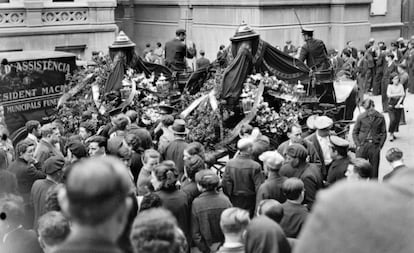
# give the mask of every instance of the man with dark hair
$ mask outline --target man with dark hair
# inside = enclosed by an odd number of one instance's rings
[[[374,169],[372,176],[372,178],[377,178],[380,159],[380,152],[385,142],[387,136],[385,119],[382,114],[375,110],[375,106],[374,101],[370,99],[367,99],[363,101],[362,105],[366,111],[358,116],[352,134],[353,139],[357,148],[356,152],[356,156],[364,158],[369,160],[372,165]]]
[[[403,157],[403,153],[400,149],[396,148],[391,148],[387,151],[386,156],[387,161],[390,163],[390,164],[392,168],[392,171],[387,174],[383,177],[383,181],[386,181],[390,179],[397,171],[402,170],[408,169],[406,165],[404,163]]]
[[[45,207],[46,197],[47,192],[51,187],[60,183],[63,174],[62,170],[65,164],[65,160],[61,157],[56,156],[52,156],[46,160],[43,166],[43,169],[46,174],[46,179],[40,179],[35,181],[31,189],[31,200],[33,204],[34,210],[34,228],[37,228],[38,223],[37,222],[39,217],[45,213],[46,213]]]
[[[200,59],[199,57],[196,61],[196,68],[197,70],[203,68],[208,67],[210,65],[210,61],[206,58],[205,59],[205,54],[204,50],[200,50],[199,55],[200,53]]]
[[[302,180],[304,184],[305,191],[305,195],[304,204],[308,204],[308,209],[310,210],[315,200],[316,193],[323,188],[322,176],[319,169],[317,166],[310,164],[306,161],[307,154],[307,150],[303,146],[299,144],[294,144],[289,146],[287,152],[287,156],[286,160],[295,171],[293,176]]]
[[[197,248],[204,253],[215,252],[220,244],[224,241],[224,237],[220,227],[220,218],[222,211],[232,206],[230,200],[223,194],[218,191],[218,188],[220,181],[219,177],[211,170],[202,170],[197,173],[195,177],[198,189],[202,193],[196,198],[195,198],[192,204],[192,238]]]
[[[117,241],[125,228],[129,211],[132,205],[132,201],[128,196],[133,187],[127,169],[123,163],[117,159],[109,157],[101,157],[83,160],[74,165],[67,179],[66,188],[61,190],[59,197],[59,201],[63,211],[71,217],[72,226],[72,230],[67,240],[57,247],[54,253],[67,253],[74,252],[78,253],[107,252],[120,253],[121,251],[117,245]]]
[[[87,142],[87,139],[92,136],[96,133],[96,129],[95,124],[89,121],[84,121],[86,122],[82,122],[79,127],[79,135],[81,138],[83,142]]]
[[[300,53],[299,60],[306,63],[308,67],[314,70],[324,70],[330,68],[330,63],[326,48],[324,43],[322,40],[314,39],[313,36],[313,30],[311,29],[302,28],[302,33],[305,43],[301,48]]]
[[[283,187],[283,191],[287,199],[285,203],[282,204],[284,212],[284,215],[280,223],[280,225],[284,231],[287,237],[296,238],[299,234],[306,219],[309,212],[307,208],[302,204],[305,194],[304,183],[300,179],[296,178],[289,178],[284,182]]]
[[[191,59],[195,56],[196,52],[193,44],[191,47],[185,44],[186,38],[186,29],[177,29],[176,32],[176,36],[173,40],[166,42],[165,47],[165,62],[167,67],[174,71],[183,71],[187,69],[187,66],[185,58],[189,58]]]
[[[348,156],[348,152],[349,142],[344,139],[337,136],[330,136],[331,146],[331,156],[333,161],[329,168],[327,178],[327,183],[330,185],[343,178],[345,178],[345,173],[350,162],[350,158]]]
[[[282,204],[278,201],[273,199],[265,199],[261,201],[258,203],[257,214],[258,216],[263,215],[264,215],[271,219],[277,223],[279,224],[284,216],[284,212]]]
[[[243,138],[238,141],[237,146],[240,153],[234,158],[227,162],[222,181],[223,191],[230,199],[233,205],[233,206],[242,208],[248,210],[252,218],[253,216],[256,204],[256,196],[260,186],[264,180],[260,164],[254,161],[251,157],[253,142],[250,138]]]
[[[141,146],[143,150],[149,149],[153,147],[152,138],[150,132],[146,129],[139,126],[138,122],[139,122],[139,113],[133,110],[129,110],[124,114],[130,119],[131,123],[128,127],[127,132],[127,133],[131,133],[138,136],[141,142]]]
[[[39,218],[39,225],[37,230],[38,232],[40,245],[43,249],[44,253],[50,253],[69,236],[70,231],[70,227],[69,220],[61,213],[56,211],[52,211],[46,213]]]
[[[29,140],[32,141],[37,145],[42,135],[40,130],[41,126],[40,122],[36,120],[30,120],[26,122],[25,126],[27,134],[27,136],[25,140]]]
[[[349,52],[349,55],[356,60],[357,58],[357,50],[354,46],[353,48],[353,41],[348,41],[346,42],[346,46],[343,50],[342,53],[347,52]]]
[[[99,156],[105,156],[106,154],[107,140],[105,137],[97,135],[90,137],[87,143],[88,147],[88,152],[90,157]]]

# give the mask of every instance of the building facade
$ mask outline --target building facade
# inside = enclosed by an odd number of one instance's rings
[[[108,51],[108,46],[114,41],[117,30],[114,18],[114,13],[116,6],[116,0],[7,0],[0,0],[0,52],[30,50],[39,50],[62,51],[72,52],[84,58],[89,59],[92,51]]]
[[[403,24],[401,20],[401,8],[402,2],[414,0],[225,0],[118,0],[118,4],[115,14],[117,24],[132,39],[136,42],[139,53],[147,42],[154,46],[156,42],[164,43],[175,36],[174,31],[178,28],[187,28],[187,38],[195,43],[198,49],[204,49],[208,58],[214,59],[220,44],[226,45],[230,43],[229,38],[234,35],[235,30],[243,21],[247,23],[260,34],[262,38],[273,45],[282,47],[288,38],[295,45],[303,44],[301,33],[300,24],[294,13],[296,11],[302,25],[315,29],[315,37],[324,40],[327,48],[342,49],[348,40],[352,40],[357,48],[361,48],[371,37],[388,42],[395,40],[400,36]],[[387,8],[384,13],[376,11],[385,3]]]

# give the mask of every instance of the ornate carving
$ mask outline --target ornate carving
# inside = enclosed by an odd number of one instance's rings
[[[63,10],[61,11],[55,10],[51,11],[46,11],[42,12],[42,22],[48,24],[55,24],[76,23],[82,23],[87,21],[88,17],[88,12],[85,10]]]
[[[1,12],[0,15],[0,26],[15,26],[19,24],[23,24],[25,20],[25,13],[20,11],[12,11],[8,12]]]

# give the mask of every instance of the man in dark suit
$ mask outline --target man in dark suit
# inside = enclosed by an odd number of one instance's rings
[[[343,50],[342,53],[345,53],[343,52],[348,51],[352,57],[353,58],[356,60],[357,58],[357,50],[354,46],[353,48],[353,42],[351,41],[347,41],[346,46]]]
[[[312,69],[317,70],[322,70],[330,68],[330,63],[326,48],[324,43],[322,40],[314,39],[313,36],[313,29],[308,29],[302,28],[302,32],[305,43],[301,48],[300,53],[299,60],[306,62],[307,66]]]
[[[197,59],[196,63],[196,67],[197,71],[199,69],[208,67],[210,65],[210,61],[206,58],[205,57],[205,52],[202,50],[200,50],[199,55],[200,53],[200,57],[201,58]]]
[[[233,206],[245,209],[249,211],[252,218],[253,216],[256,203],[256,196],[261,184],[263,183],[264,179],[260,164],[254,161],[251,156],[254,141],[249,138],[243,138],[238,141],[237,147],[240,152],[241,153],[227,163],[222,182],[223,187],[223,191],[230,199],[233,205]]]
[[[396,148],[391,148],[387,151],[386,156],[387,161],[390,163],[390,164],[392,168],[392,171],[387,174],[383,177],[383,181],[387,181],[394,176],[395,173],[397,173],[397,171],[404,170],[408,169],[403,160],[403,153],[400,149]]]
[[[380,158],[380,152],[385,142],[387,136],[385,119],[382,114],[375,110],[375,104],[371,99],[367,99],[362,102],[362,105],[366,111],[358,116],[352,134],[353,139],[357,148],[356,151],[356,156],[367,159],[372,164],[373,168],[372,178],[377,178]]]
[[[94,253],[103,252],[120,253],[122,252],[117,242],[125,228],[132,205],[132,199],[128,197],[133,187],[132,182],[127,169],[121,161],[112,157],[100,157],[83,160],[75,164],[67,178],[65,189],[62,189],[59,195],[59,202],[63,211],[71,217],[72,226],[70,235],[65,241],[56,247],[53,253]]]
[[[333,160],[329,168],[327,176],[327,183],[330,185],[343,178],[345,178],[345,174],[350,163],[350,159],[348,156],[348,152],[349,142],[344,139],[337,136],[330,136],[331,146],[331,156]]]
[[[196,54],[194,46],[190,47],[185,44],[186,36],[186,29],[178,29],[176,32],[176,37],[170,41],[166,42],[165,47],[165,62],[167,67],[174,71],[183,71],[187,69],[186,61],[185,58],[193,58]]]

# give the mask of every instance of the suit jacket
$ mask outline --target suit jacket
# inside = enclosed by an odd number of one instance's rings
[[[255,196],[264,180],[260,164],[251,159],[250,156],[244,154],[240,154],[236,157],[228,161],[224,172],[222,181],[223,189],[224,193],[230,197],[233,196]]]
[[[170,160],[174,161],[177,168],[179,172],[179,178],[181,181],[181,178],[184,173],[184,166],[183,153],[184,149],[189,145],[185,141],[180,139],[176,139],[170,143],[163,154],[164,160]]]
[[[324,161],[325,161],[321,146],[317,138],[316,132],[314,132],[314,133],[305,138],[307,140],[312,143],[315,148],[318,159],[319,157],[318,164],[320,165],[322,176],[325,178],[327,174],[328,168],[325,166],[327,166]]]
[[[387,181],[395,175],[393,174],[395,174],[400,171],[405,170],[409,168],[405,165],[403,164],[401,165],[396,167],[390,172],[383,177],[383,181]]]
[[[165,62],[167,67],[174,71],[181,71],[186,69],[186,65],[185,58],[193,58],[194,54],[194,53],[187,49],[187,47],[184,42],[176,38],[173,39],[173,40],[166,42],[165,47]]]
[[[304,62],[306,61],[306,64],[311,68],[319,70],[325,69],[329,69],[330,63],[325,45],[323,41],[322,40],[314,39],[313,38],[306,41],[306,44],[304,44],[300,51],[299,61],[300,60]]]
[[[46,213],[45,206],[46,198],[46,194],[49,188],[55,185],[55,183],[47,179],[39,179],[41,180],[36,180],[33,185],[31,191],[31,200],[33,204],[34,210],[34,228],[37,228],[37,222],[39,217]]]
[[[101,238],[96,235],[86,235],[88,236],[82,235],[82,236],[71,233],[69,237],[54,250],[51,252],[56,253],[123,253],[119,246],[103,238]]]
[[[29,164],[24,160],[22,158],[18,158],[10,165],[9,170],[16,175],[17,180],[18,184],[18,190],[20,194],[25,195],[29,195],[33,184],[37,179],[41,179],[46,178],[46,175],[41,171],[36,169],[33,165]]]
[[[374,109],[371,109],[359,115],[354,126],[352,134],[353,139],[357,147],[360,146],[368,141],[372,141],[372,142],[380,147],[384,145],[386,138],[386,124],[384,116],[380,113]]]
[[[295,177],[300,179],[303,181],[305,190],[305,198],[303,202],[303,204],[307,204],[308,205],[308,209],[312,209],[311,208],[315,200],[316,194],[319,190],[323,188],[323,183],[322,176],[319,169],[315,165],[307,164],[304,168],[300,169],[296,169],[294,176]]]
[[[345,174],[347,170],[350,161],[349,157],[345,157],[337,160],[334,160],[330,166],[329,170],[328,171],[327,180],[328,184],[332,184],[337,181],[343,178],[345,178]]]
[[[296,52],[296,50],[295,46],[294,46],[290,44],[291,45],[285,45],[283,49],[283,52],[290,55]]]

